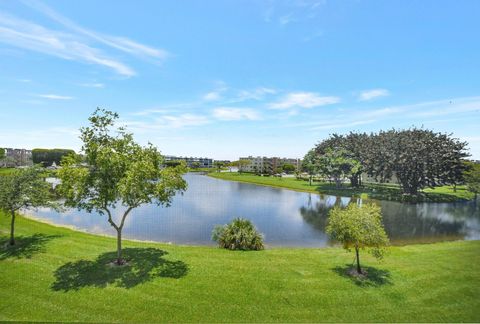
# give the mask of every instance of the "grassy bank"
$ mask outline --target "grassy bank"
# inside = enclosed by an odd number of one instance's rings
[[[124,241],[125,253],[130,260],[128,266],[117,268],[108,264],[114,257],[115,239],[91,235],[48,225],[19,217],[17,225],[18,248],[6,250],[2,243],[6,240],[9,219],[5,214],[0,214],[2,244],[0,248],[0,320],[33,321],[142,322],[233,322],[262,322],[377,321],[480,322],[480,241],[474,241],[393,247],[384,262],[379,263],[370,257],[363,256],[364,264],[369,267],[369,279],[360,283],[345,275],[345,269],[352,261],[352,255],[338,248],[316,249],[274,249],[257,252],[234,252],[208,247],[193,247]]]
[[[336,188],[334,184],[322,182],[315,182],[310,185],[308,181],[302,180],[298,180],[295,178],[284,178],[261,176],[251,174],[231,172],[212,172],[207,175],[220,179],[250,183],[307,192],[344,196],[355,196],[375,199],[401,201],[402,195],[398,185],[386,184],[367,184],[359,188],[352,188],[346,184],[341,188]],[[474,194],[468,191],[465,186],[458,186],[456,191],[450,186],[444,186],[431,189],[425,189],[422,194],[421,200],[431,202],[450,202],[474,199]]]

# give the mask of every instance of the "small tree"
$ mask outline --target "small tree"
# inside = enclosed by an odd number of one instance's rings
[[[305,156],[303,159],[301,167],[303,171],[308,173],[309,177],[309,184],[311,187],[312,183],[312,180],[314,175],[318,173],[318,158],[315,149],[311,149]]]
[[[119,115],[115,113],[98,108],[89,119],[91,127],[82,128],[80,137],[83,142],[82,150],[85,154],[87,167],[80,166],[78,159],[71,155],[67,156],[62,162],[62,167],[58,173],[61,180],[60,191],[65,198],[65,205],[85,210],[89,212],[95,211],[102,215],[107,215],[109,224],[117,231],[117,265],[125,264],[122,258],[122,231],[126,218],[133,209],[143,204],[154,203],[158,205],[169,206],[174,195],[185,190],[187,185],[181,174],[187,171],[183,163],[170,167],[164,167],[164,161],[157,149],[150,144],[144,148],[133,141],[132,134],[128,133],[121,126],[113,134],[111,129]],[[126,208],[119,223],[114,221],[112,217],[112,210],[119,206]]]
[[[330,212],[328,222],[326,229],[331,238],[342,243],[344,248],[348,250],[354,247],[356,255],[356,270],[358,274],[362,274],[360,263],[360,258],[359,253],[360,249],[368,249],[371,254],[379,259],[383,257],[385,251],[384,247],[388,245],[389,241],[382,223],[381,208],[373,204],[365,204],[361,206],[351,202],[345,209],[338,206],[334,207]]]
[[[480,193],[480,164],[478,163],[469,162],[467,165],[468,169],[464,174],[465,182],[469,191],[473,192],[475,195],[475,202],[477,199],[478,193]]]
[[[241,158],[238,162],[238,168],[240,173],[244,171],[244,170],[251,162],[250,160],[242,159]]]
[[[220,161],[215,161],[214,164],[215,168],[216,166],[217,172],[221,172],[219,171],[224,167],[225,163]]]
[[[293,173],[296,169],[296,167],[292,164],[288,163],[284,163],[286,164],[283,164],[282,168],[285,173],[289,174]]]
[[[54,203],[50,201],[50,191],[51,185],[43,180],[41,173],[44,171],[39,167],[36,166],[23,169],[15,169],[10,175],[0,176],[0,209],[11,215],[11,224],[9,245],[15,245],[15,238],[14,234],[15,228],[15,213],[19,210],[23,208],[46,206],[49,207],[57,207]]]
[[[200,162],[196,161],[191,164],[191,165],[193,169],[197,169],[200,168],[201,165]]]

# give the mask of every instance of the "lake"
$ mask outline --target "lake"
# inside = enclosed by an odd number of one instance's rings
[[[133,210],[126,219],[123,236],[125,238],[193,245],[212,245],[211,232],[215,225],[229,223],[234,217],[242,217],[250,219],[264,236],[266,244],[270,246],[305,247],[324,247],[332,244],[325,232],[328,210],[336,204],[347,205],[352,198],[313,194],[236,182],[215,179],[201,174],[190,173],[184,176],[189,186],[185,193],[174,198],[171,206],[167,208],[154,205],[145,205]],[[412,243],[420,243],[462,239],[471,240],[480,239],[480,205],[473,202],[408,204],[386,201],[376,201],[381,205],[384,224],[392,243],[398,245]],[[90,214],[76,209],[60,213],[47,209],[25,212],[36,217],[61,225],[69,225],[90,233],[116,235],[115,231],[108,223],[106,217],[95,213]],[[122,210],[118,209],[116,217],[121,215]]]

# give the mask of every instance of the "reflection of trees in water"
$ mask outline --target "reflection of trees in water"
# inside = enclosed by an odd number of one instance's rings
[[[449,204],[405,204],[394,202],[380,201],[379,203],[382,209],[383,221],[385,228],[390,239],[395,243],[400,243],[405,240],[409,241],[422,242],[443,240],[450,239],[460,239],[465,237],[468,227],[466,222],[471,222],[472,219],[477,220],[475,224],[480,224],[480,214],[479,207],[473,203]],[[324,233],[328,218],[328,214],[331,208],[339,205],[343,206],[351,202],[361,202],[355,198],[346,199],[337,196],[334,200],[331,196],[322,196],[321,194],[319,201],[313,202],[310,195],[306,205],[300,208],[300,213],[303,217],[304,221],[320,232]],[[480,231],[479,227],[473,230]]]
[[[464,237],[464,221],[452,218],[448,212],[445,204],[430,204],[426,203],[420,204],[405,204],[394,202],[381,202],[383,220],[387,233],[392,241],[396,241],[410,240],[417,241],[426,241],[448,239],[458,239]]]
[[[300,207],[300,213],[305,221],[318,231],[325,233],[325,228],[327,223],[328,215],[329,211],[335,206],[345,206],[351,202],[355,201],[355,198],[349,198],[348,201],[342,200],[342,197],[335,197],[335,200],[329,199],[331,196],[320,195],[320,200],[313,204],[311,193],[309,196],[306,207]]]

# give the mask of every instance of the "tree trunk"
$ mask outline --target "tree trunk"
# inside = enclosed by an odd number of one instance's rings
[[[15,245],[14,231],[15,225],[15,211],[13,210],[11,210],[11,222],[10,237],[9,244],[11,245]]]
[[[118,229],[117,230],[117,265],[121,265],[125,262],[124,261],[122,258],[122,236],[121,231],[123,230],[120,228]]]
[[[309,179],[309,184],[311,187],[312,183],[312,177],[310,174]]]
[[[356,255],[357,267],[357,273],[360,274],[362,273],[360,265],[359,253],[359,249],[358,246],[355,246]]]

